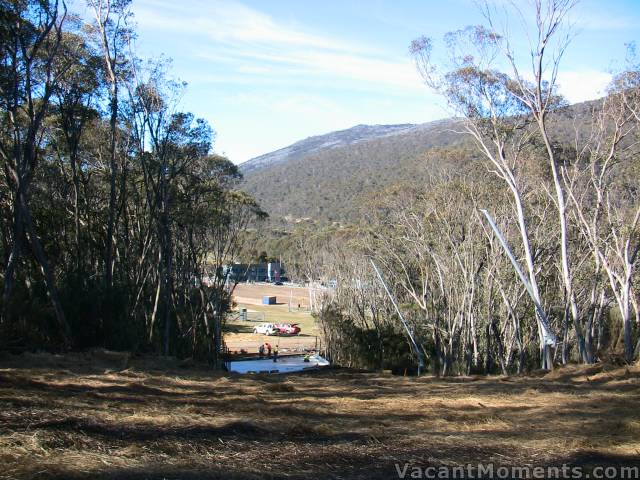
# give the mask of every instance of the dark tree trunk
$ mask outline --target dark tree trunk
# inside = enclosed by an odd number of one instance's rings
[[[507,366],[505,363],[505,358],[504,345],[497,326],[495,319],[492,319],[490,324],[497,347],[498,351],[498,358],[501,368],[503,376],[508,374]]]
[[[107,231],[105,242],[105,285],[109,291],[113,284],[113,242],[117,201],[116,181],[117,177],[117,117],[118,113],[117,86],[115,82],[112,87],[112,98],[110,104],[111,111],[110,124],[110,131],[111,135],[110,144],[110,156],[109,160],[110,168],[110,188],[108,212]]]
[[[71,337],[71,330],[66,320],[64,312],[61,305],[54,275],[39,238],[35,230],[31,216],[27,206],[19,203],[19,207],[23,209],[23,217],[25,224],[25,228],[28,235],[33,252],[43,274],[48,294],[54,309],[56,320],[61,330],[63,339],[65,346],[69,346]]]

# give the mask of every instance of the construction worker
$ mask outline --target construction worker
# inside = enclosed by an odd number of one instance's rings
[[[273,355],[273,362],[277,362],[278,354],[278,347],[277,344],[274,348]]]
[[[266,345],[268,356],[268,358],[271,358],[271,354],[272,348],[270,344],[270,343],[267,342]]]
[[[264,344],[261,344],[258,349],[259,357],[261,360],[264,356],[265,350],[265,348]]]

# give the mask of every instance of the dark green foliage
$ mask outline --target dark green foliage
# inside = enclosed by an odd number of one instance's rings
[[[347,315],[343,313],[334,305],[328,305],[316,316],[327,342],[326,356],[336,364],[353,368],[374,369],[389,369],[399,372],[407,368],[411,369],[415,362],[406,338],[401,332],[396,330],[392,325],[387,325],[379,332],[372,328],[363,328]],[[378,340],[380,335],[382,339],[382,345]]]
[[[23,349],[47,348],[52,349],[103,347],[119,350],[151,351],[217,360],[222,344],[220,324],[231,305],[224,278],[217,274],[221,265],[232,260],[244,240],[242,234],[250,222],[265,216],[253,198],[235,189],[242,175],[228,159],[211,153],[215,133],[207,122],[179,109],[176,102],[183,85],[168,78],[163,62],[145,64],[127,55],[132,34],[124,20],[130,16],[129,1],[108,1],[88,4],[97,9],[98,20],[89,25],[67,13],[61,2],[2,2],[0,14],[0,97],[2,102],[0,120],[0,227],[3,289],[0,301],[0,348]]]

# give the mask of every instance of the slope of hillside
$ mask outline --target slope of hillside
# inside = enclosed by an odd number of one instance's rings
[[[313,136],[295,143],[287,147],[256,157],[245,162],[240,165],[241,170],[246,174],[252,171],[297,159],[321,151],[351,145],[359,142],[407,132],[419,126],[412,124],[401,124],[399,125],[358,125],[349,129],[337,131],[322,135]]]
[[[362,216],[362,208],[366,208],[366,199],[394,184],[422,181],[439,169],[460,170],[478,155],[468,135],[463,134],[460,120],[448,119],[417,125],[413,124],[360,126],[306,139],[283,149],[250,160],[239,166],[245,177],[243,188],[255,197],[270,215],[272,224],[288,225],[304,218],[322,223],[355,221]],[[600,101],[591,101],[562,108],[556,111],[551,119],[553,139],[560,143],[573,142],[577,131],[583,136],[588,133],[587,123]]]
[[[463,147],[469,139],[455,130],[459,125],[456,120],[446,120],[419,125],[374,126],[358,126],[351,129],[305,140],[285,149],[250,160],[240,167],[245,177],[243,188],[255,197],[276,223],[282,220],[288,223],[304,218],[325,222],[354,220],[358,216],[360,199],[394,183],[418,178],[428,173],[426,158],[427,152],[435,148]]]

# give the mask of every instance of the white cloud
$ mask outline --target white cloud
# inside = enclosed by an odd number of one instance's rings
[[[349,127],[361,123],[399,123],[424,121],[433,116],[435,102],[423,84],[410,59],[404,53],[392,52],[353,40],[323,33],[297,23],[270,16],[233,0],[191,0],[188,7],[168,0],[136,0],[133,5],[136,20],[147,50],[154,48],[153,37],[163,46],[169,38],[170,54],[180,62],[180,77],[192,84],[186,97],[192,111],[209,118],[217,132],[216,149],[225,152],[236,162],[285,146],[307,136]],[[444,116],[439,110],[436,116]]]
[[[559,72],[557,81],[560,93],[566,97],[571,103],[575,103],[599,98],[605,95],[605,90],[612,78],[612,74],[596,70],[583,70],[579,71],[564,71]]]
[[[291,114],[300,118],[309,118],[309,116],[315,116],[314,121],[326,120],[343,125],[351,126],[356,124],[359,119],[337,102],[323,96],[299,93],[287,94],[273,94],[265,95],[261,93],[243,93],[231,97],[230,101],[239,104],[251,106],[254,109],[259,108],[277,114]]]
[[[327,79],[381,85],[405,89],[423,89],[419,77],[408,57],[402,60],[387,57],[375,49],[306,31],[301,26],[277,22],[269,16],[232,0],[203,2],[199,1],[187,11],[163,0],[141,0],[135,4],[136,18],[141,27],[170,32],[174,34],[198,36],[193,42],[194,50],[190,54],[210,62],[223,62],[231,66],[238,73],[250,75],[254,82],[264,77],[288,76],[288,78],[306,76],[321,76]],[[208,67],[204,64],[202,70]]]
[[[142,0],[133,5],[139,25],[189,33],[197,32],[220,42],[236,42],[271,43],[304,47],[340,49],[344,47],[340,42],[307,32],[299,27],[277,23],[268,15],[253,9],[233,0],[198,0],[190,3],[189,8],[185,9],[179,2],[168,2],[164,0]]]

